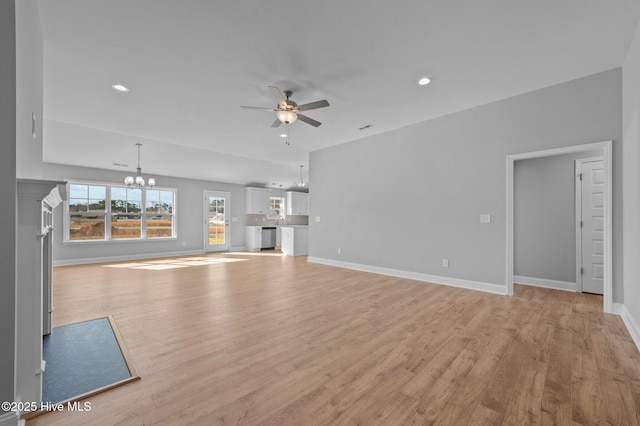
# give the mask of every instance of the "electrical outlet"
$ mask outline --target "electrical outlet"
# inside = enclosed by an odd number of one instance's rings
[[[489,214],[480,214],[480,223],[487,224],[489,224],[491,221],[491,215]]]
[[[444,268],[448,268],[449,266],[449,260],[447,259],[443,259],[442,261],[442,265]]]

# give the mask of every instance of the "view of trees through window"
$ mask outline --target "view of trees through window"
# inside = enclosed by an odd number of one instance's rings
[[[68,239],[72,241],[93,240],[155,238],[172,237],[174,226],[174,191],[161,189],[141,190],[118,186],[83,184],[73,183],[69,185],[68,219],[69,228]]]
[[[84,185],[79,185],[71,184],[69,192],[69,240],[88,240],[105,239],[106,199],[106,187],[102,186]]]
[[[174,196],[173,191],[159,190],[146,190],[146,229],[148,238],[161,237],[171,237],[173,230],[173,210]]]
[[[111,187],[111,239],[134,238],[141,238],[142,224],[141,216],[142,208],[142,189],[129,189],[125,187]]]

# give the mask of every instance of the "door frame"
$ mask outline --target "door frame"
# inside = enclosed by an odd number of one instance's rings
[[[582,230],[581,226],[582,214],[582,180],[577,179],[577,175],[582,174],[582,164],[589,162],[602,161],[604,160],[602,156],[588,158],[578,159],[575,160],[575,174],[576,178],[575,182],[575,221],[576,243],[576,281],[577,291],[582,292],[583,290],[583,286],[581,268],[583,267],[582,260]]]
[[[606,141],[516,154],[506,156],[506,260],[506,285],[507,295],[512,296],[514,291],[514,207],[514,169],[515,161],[520,160],[545,157],[596,150],[601,149],[604,162],[604,174],[605,178],[604,193],[605,202],[604,213],[604,280],[603,309],[605,313],[613,313],[612,290],[612,198],[612,140]]]
[[[230,251],[230,222],[231,224],[230,215],[231,193],[226,191],[210,190],[203,190],[203,250],[205,253],[210,252]],[[225,205],[225,247],[219,250],[213,250],[209,249],[210,245],[208,244],[209,234],[209,223],[208,219],[209,209],[209,205],[208,198],[214,194],[218,194],[226,197],[228,201]]]

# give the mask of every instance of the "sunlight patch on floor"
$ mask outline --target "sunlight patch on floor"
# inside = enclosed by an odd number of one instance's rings
[[[275,252],[230,252],[226,254],[232,255],[253,256],[264,256],[279,257],[283,257],[285,256],[282,252],[279,251]]]
[[[111,264],[103,265],[103,267],[114,268],[142,269],[151,270],[162,270],[173,269],[197,266],[204,266],[218,264],[229,263],[249,260],[250,259],[230,258],[193,257],[187,258],[163,259],[145,261]]]

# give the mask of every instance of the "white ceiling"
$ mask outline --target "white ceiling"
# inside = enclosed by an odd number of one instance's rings
[[[135,170],[136,142],[142,142],[142,172],[236,183],[291,186],[299,177],[299,164],[305,164],[305,180],[309,152],[339,144],[616,67],[622,64],[638,21],[640,6],[639,0],[394,0],[268,0],[39,0],[44,38],[44,67],[45,161],[127,171]],[[290,147],[278,136],[283,130],[270,128],[276,113],[241,109],[240,105],[274,106],[267,85],[294,92],[292,99],[300,104],[326,98],[332,106],[305,114],[323,123],[318,129],[298,121],[290,126]],[[130,93],[118,93],[110,87],[117,82],[131,88]],[[417,86],[418,78],[429,75],[433,82],[427,86]],[[113,166],[113,162],[128,164],[128,168]],[[358,130],[369,123],[372,128]]]

